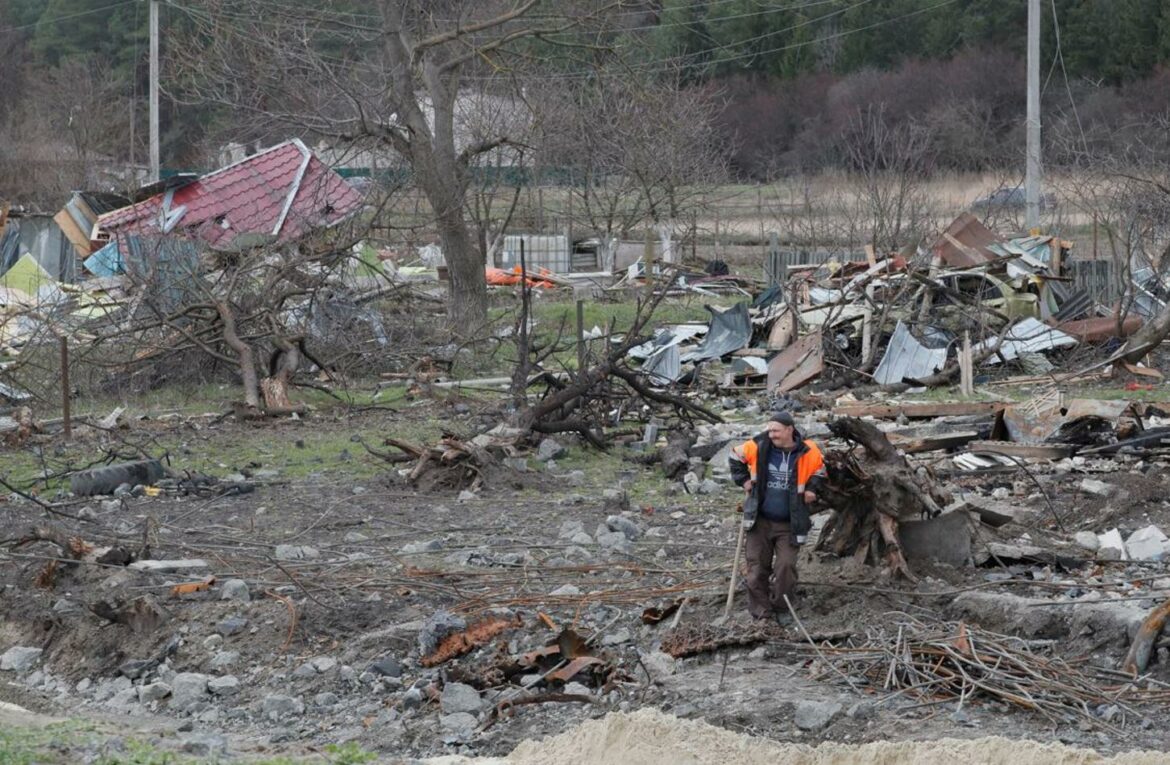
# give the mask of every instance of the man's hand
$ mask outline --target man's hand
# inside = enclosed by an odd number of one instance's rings
[[[810,490],[805,490],[803,494],[804,500],[806,504],[811,504],[816,502],[817,498],[816,493]]]
[[[755,480],[750,478],[744,482],[743,487],[746,493],[750,493],[754,485]]]

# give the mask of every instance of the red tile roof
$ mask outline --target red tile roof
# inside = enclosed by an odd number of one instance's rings
[[[171,230],[191,232],[214,247],[226,249],[242,234],[272,235],[278,224],[275,241],[284,242],[296,239],[312,229],[334,225],[358,210],[362,203],[361,196],[344,179],[318,159],[296,138],[211,173],[175,190],[166,210],[173,211],[185,205],[186,211]],[[158,232],[160,228],[160,213],[166,197],[165,193],[98,217],[97,228],[110,234]],[[291,194],[292,203],[281,222]]]

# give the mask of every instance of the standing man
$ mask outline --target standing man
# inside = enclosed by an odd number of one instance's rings
[[[817,501],[817,489],[826,476],[822,454],[816,444],[803,438],[789,412],[783,411],[771,414],[765,432],[733,449],[729,461],[732,478],[746,493],[742,520],[746,534],[745,554],[750,615],[756,619],[772,619],[785,625],[792,619],[783,600],[785,595],[793,600],[797,581],[797,554],[811,527],[809,505]]]

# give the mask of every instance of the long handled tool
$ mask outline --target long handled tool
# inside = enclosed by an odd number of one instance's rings
[[[743,547],[745,534],[743,521],[740,519],[739,526],[738,536],[729,583],[727,598],[723,617],[725,620],[729,618],[733,603],[736,583],[738,575],[739,562]],[[739,506],[739,511],[742,512],[742,502]]]

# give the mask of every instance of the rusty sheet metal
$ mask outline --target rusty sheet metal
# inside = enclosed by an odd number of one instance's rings
[[[1006,408],[1003,412],[1003,422],[1010,440],[1017,443],[1042,443],[1056,436],[1068,425],[1087,418],[1094,418],[1111,424],[1116,430],[1122,417],[1127,415],[1136,416],[1132,403],[1124,400],[1066,399],[1059,392],[1054,391],[1024,403]]]
[[[948,348],[928,348],[914,338],[906,324],[899,319],[884,356],[875,371],[873,379],[877,384],[886,385],[899,383],[906,379],[917,380],[933,375],[945,366],[948,352]]]
[[[998,258],[996,254],[988,249],[989,245],[996,244],[1002,246],[1003,240],[983,224],[969,212],[964,212],[955,219],[932,247],[932,252],[941,259],[943,263],[952,268],[969,268],[978,266]],[[957,241],[961,246],[955,246]]]
[[[513,619],[505,619],[497,617],[489,617],[468,626],[465,630],[451,634],[444,638],[433,653],[422,657],[419,663],[425,667],[433,667],[470,652],[476,648],[486,644],[494,637],[510,629],[521,625],[519,618]]]
[[[558,681],[567,682],[577,675],[586,668],[591,666],[605,664],[605,660],[590,656],[581,656],[572,660],[563,668],[548,675],[548,679]]]
[[[643,612],[641,618],[642,622],[646,624],[655,624],[659,623],[676,612],[681,607],[682,599],[679,599],[663,606],[655,606],[647,607]]]
[[[769,392],[789,392],[806,384],[820,375],[823,369],[823,356],[822,337],[820,332],[814,332],[795,341],[769,361],[767,387]]]
[[[1122,323],[1121,334],[1118,335],[1117,321],[1112,317],[1100,317],[1056,323],[1052,326],[1082,342],[1091,343],[1102,342],[1114,337],[1126,338],[1135,333],[1144,323],[1143,317],[1136,315],[1130,315]]]

